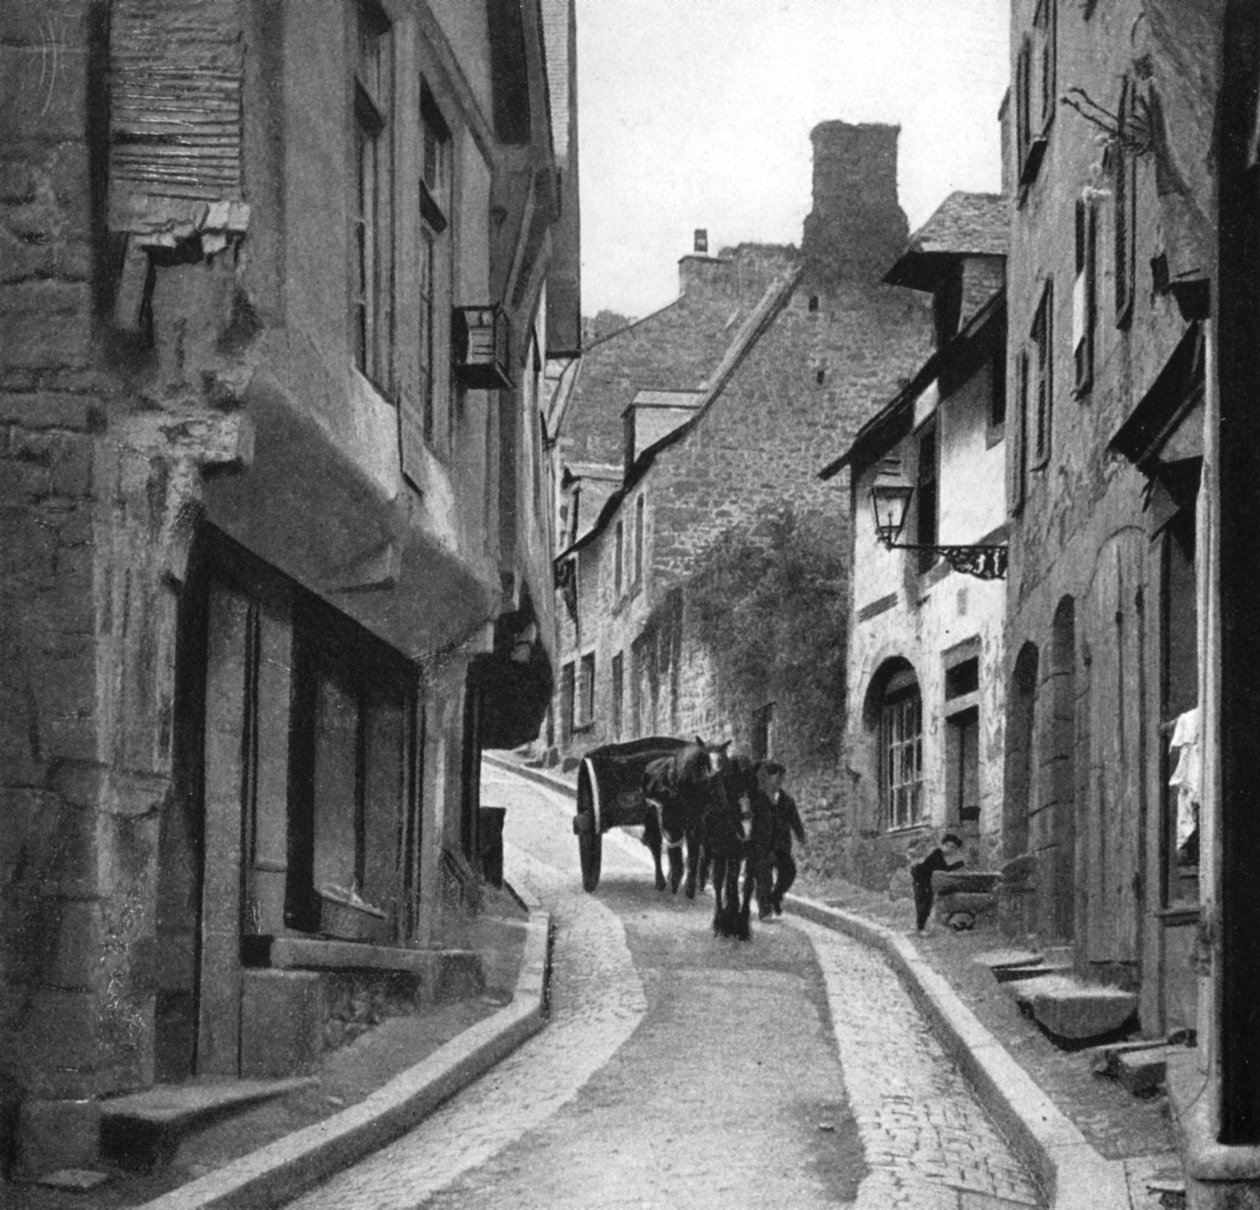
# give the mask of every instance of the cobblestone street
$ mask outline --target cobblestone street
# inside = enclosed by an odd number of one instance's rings
[[[350,1207],[397,1210],[414,1207],[625,1207],[776,1205],[800,1210],[837,1205],[964,1210],[1038,1204],[1037,1191],[940,1049],[898,981],[878,956],[845,937],[793,920],[757,927],[751,944],[714,940],[709,929],[710,900],[693,903],[654,892],[637,842],[617,832],[604,836],[604,879],[595,895],[581,892],[567,802],[560,796],[487,768],[483,783],[486,801],[508,806],[507,877],[530,887],[552,913],[556,924],[551,1023],[540,1035],[408,1135],[292,1204],[305,1210]]]

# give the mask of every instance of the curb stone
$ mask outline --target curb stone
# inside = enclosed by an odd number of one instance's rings
[[[520,969],[512,1002],[451,1040],[421,1062],[398,1075],[356,1105],[284,1137],[147,1203],[134,1210],[263,1210],[289,1200],[407,1132],[441,1104],[503,1060],[545,1024],[546,982],[549,962],[550,916],[527,889],[513,888],[529,912]]]
[[[945,979],[920,956],[911,943],[892,930],[858,916],[788,892],[787,902],[798,915],[877,949],[887,957],[933,1027],[944,1048],[969,1081],[996,1124],[1037,1177],[1050,1200],[1051,1210],[1128,1210],[1130,1204],[1125,1164],[1105,1159],[964,1004]],[[485,762],[573,797],[575,787],[552,774],[484,753]]]

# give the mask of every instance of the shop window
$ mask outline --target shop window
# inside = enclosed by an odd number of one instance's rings
[[[289,881],[286,896],[286,924],[306,931],[317,927],[317,891],[326,884],[351,889],[387,912],[398,930],[407,920],[406,890],[415,880],[405,874],[410,860],[398,850],[400,839],[409,835],[416,844],[416,676],[414,667],[347,619],[318,604],[305,602],[295,615],[291,740]]]

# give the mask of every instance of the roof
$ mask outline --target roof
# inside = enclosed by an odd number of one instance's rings
[[[660,406],[690,408],[696,407],[705,392],[698,390],[640,390],[635,395],[630,406]]]
[[[738,331],[712,375],[706,389],[698,394],[691,417],[640,454],[621,487],[608,498],[595,524],[555,557],[557,562],[574,554],[605,528],[630,490],[639,482],[659,453],[682,440],[691,433],[722,393],[751,350],[785,307],[800,281],[805,267],[798,265],[791,271],[772,282]]]
[[[966,256],[1005,256],[1008,250],[1010,217],[1009,199],[1000,194],[970,193],[959,191],[949,195],[910,240],[906,249],[884,277],[886,283],[924,290],[934,289],[943,262]]]
[[[819,479],[828,480],[862,456],[872,454],[875,449],[892,445],[912,421],[915,401],[941,374],[945,367],[964,355],[975,340],[995,321],[1002,319],[1005,313],[1005,290],[999,290],[981,307],[952,341],[935,352],[894,398],[861,427],[848,449],[818,472]]]

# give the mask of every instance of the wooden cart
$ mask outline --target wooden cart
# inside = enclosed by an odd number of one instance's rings
[[[643,772],[652,760],[671,754],[687,744],[684,740],[668,737],[647,737],[628,742],[604,745],[585,754],[578,771],[576,814],[573,821],[573,830],[577,836],[583,887],[588,892],[594,892],[600,880],[603,832],[614,827],[635,826],[644,824],[646,806],[642,791]]]

